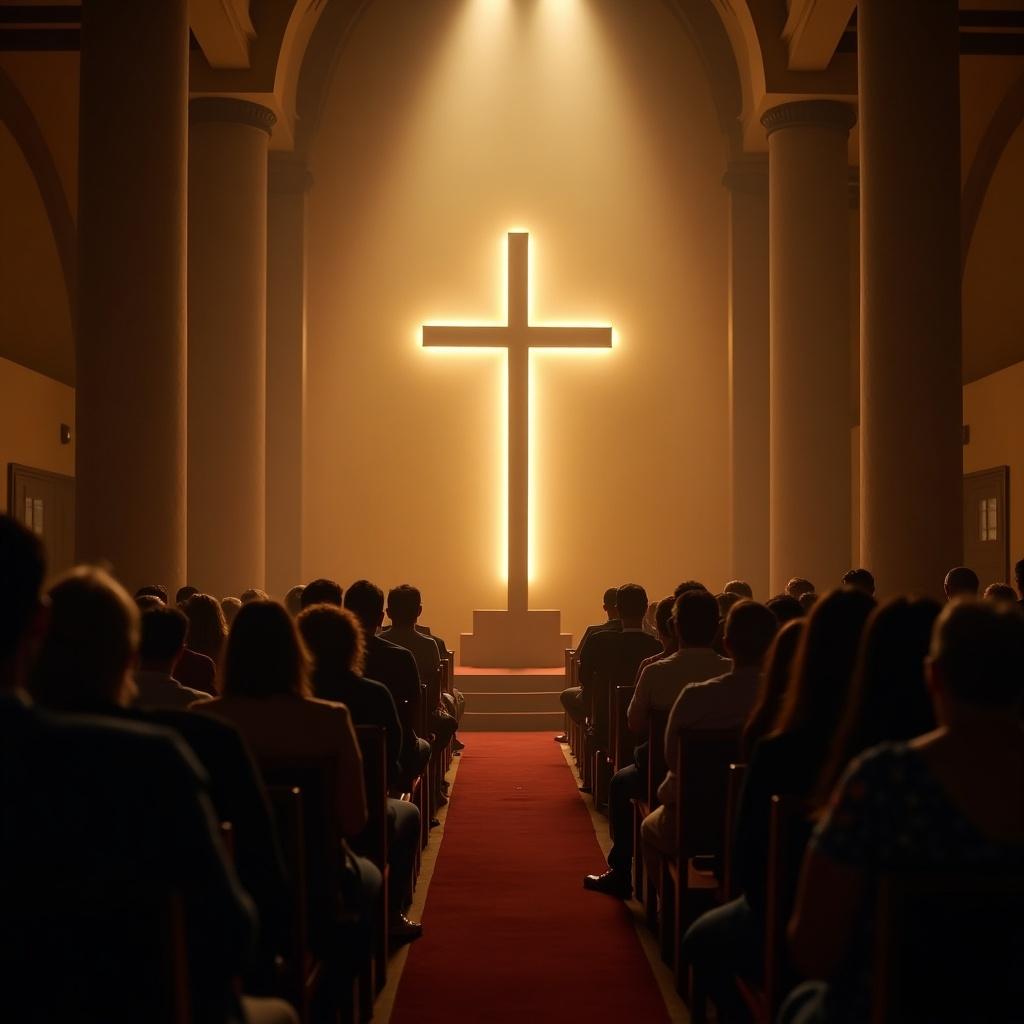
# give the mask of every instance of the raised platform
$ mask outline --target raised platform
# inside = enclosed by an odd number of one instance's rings
[[[519,669],[537,666],[556,668],[564,665],[564,650],[572,645],[572,635],[560,632],[561,613],[556,610],[477,610],[473,611],[473,633],[460,635],[460,664],[466,666],[506,667]]]
[[[459,666],[455,670],[454,685],[466,696],[466,710],[460,727],[461,731],[551,731],[558,734],[562,729],[564,715],[558,696],[565,687],[564,668],[549,668],[512,669]]]

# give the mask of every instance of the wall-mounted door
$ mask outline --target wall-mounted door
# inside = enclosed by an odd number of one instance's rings
[[[8,508],[12,516],[27,526],[42,538],[46,548],[48,573],[53,577],[74,565],[75,482],[74,478],[13,463],[8,466]]]
[[[965,475],[963,491],[964,509],[964,563],[978,574],[982,588],[994,582],[1009,582],[1009,467],[1001,466]]]

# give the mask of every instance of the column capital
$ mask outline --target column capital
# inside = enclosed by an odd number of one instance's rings
[[[834,128],[848,133],[856,121],[856,109],[851,105],[840,101],[816,99],[787,102],[771,108],[762,115],[760,120],[769,136],[778,130],[795,127],[815,127]]]
[[[266,132],[269,137],[278,119],[273,111],[266,107],[248,100],[225,96],[202,96],[189,100],[189,115],[190,123],[223,122],[246,125]]]
[[[722,178],[722,185],[731,192],[752,195],[768,196],[768,162],[766,157],[759,157],[750,159],[740,160],[730,162]]]
[[[268,189],[271,195],[302,195],[313,185],[313,178],[304,159],[291,153],[283,154],[272,153],[268,165]]]

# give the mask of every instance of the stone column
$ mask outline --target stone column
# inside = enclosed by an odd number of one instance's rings
[[[272,157],[269,166],[267,302],[266,512],[267,520],[267,590],[280,598],[292,587],[301,582],[304,412],[306,333],[305,252],[305,195],[313,180],[304,162],[291,154]]]
[[[768,133],[769,157],[771,392],[770,572],[773,591],[781,589],[791,575],[810,578],[822,592],[837,585],[850,560],[851,510],[849,392],[849,237],[847,147],[855,111],[839,102],[813,100],[783,104],[768,111],[761,119]]]
[[[83,561],[107,561],[130,590],[147,583],[180,586],[185,576],[185,290],[188,33],[186,0],[139,4],[116,0],[87,0],[82,9],[79,144],[79,273],[77,354],[76,557]]]
[[[875,572],[881,593],[941,594],[944,574],[962,559],[962,395],[960,234],[959,75],[957,5],[955,0],[862,0],[858,8],[861,177],[861,542],[864,562]]]
[[[730,440],[732,575],[750,582],[758,599],[765,600],[769,595],[770,504],[769,469],[770,390],[769,385],[770,349],[768,166],[764,159],[732,163],[722,181],[730,193],[729,317],[729,420]]]
[[[191,583],[220,597],[265,585],[266,527],[265,449],[266,445],[266,281],[268,141],[275,118],[270,110],[248,101],[208,96],[190,101],[189,168],[188,305],[188,575]]]

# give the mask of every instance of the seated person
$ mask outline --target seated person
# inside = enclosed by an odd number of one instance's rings
[[[225,651],[222,674],[222,697],[197,705],[196,710],[228,721],[240,731],[258,761],[310,757],[329,757],[336,763],[337,775],[333,788],[336,815],[331,828],[341,838],[358,835],[366,825],[368,815],[361,755],[348,707],[310,696],[303,650],[293,622],[283,606],[275,602],[258,600],[243,605],[232,626]],[[380,872],[369,860],[351,854],[341,843],[338,853],[344,864],[340,883],[349,887],[342,897],[368,926],[382,883]]]
[[[957,602],[945,608],[935,627],[927,673],[938,729],[906,742],[882,743],[851,762],[808,846],[790,929],[793,958],[803,976],[823,981],[807,983],[792,994],[779,1019],[808,1023],[872,1020],[871,944],[879,878],[885,873],[953,869],[986,874],[1024,872],[1024,735],[1020,723],[1024,704],[1024,623],[1018,610],[971,602]],[[1020,1008],[1020,980],[1024,975],[1024,949],[1020,944],[1020,921],[1010,919],[997,924],[1017,933],[1016,944],[1008,943],[998,979],[982,963],[971,966],[969,944],[988,944],[991,935],[935,935],[933,953],[914,949],[932,963],[950,962],[950,944],[961,962],[921,997],[932,1002],[921,1020],[1010,1020]],[[1017,1002],[1007,1002],[1006,984],[1017,987]]]
[[[974,570],[963,566],[952,568],[947,574],[944,581],[944,590],[947,600],[951,601],[959,598],[976,599],[980,589],[980,581]]]
[[[365,653],[361,626],[350,611],[324,604],[304,608],[297,620],[299,631],[313,660],[312,683],[317,697],[347,705],[355,725],[376,725],[385,729],[389,782],[396,786],[400,778],[399,758],[402,747],[402,730],[393,698],[385,685],[361,676]],[[404,911],[411,901],[414,863],[420,836],[420,813],[415,803],[388,798],[389,835],[389,936],[409,940],[420,937],[422,926],[405,918]]]
[[[739,597],[753,600],[753,590],[751,586],[748,582],[741,580],[731,580],[723,587],[723,592],[737,594]]]
[[[319,604],[326,604],[341,607],[343,596],[342,587],[336,581],[324,578],[318,578],[305,585],[301,590],[299,597],[300,610]]]
[[[209,657],[191,649],[186,645],[178,661],[176,668],[176,679],[185,686],[212,695],[216,694],[216,665]],[[168,606],[168,597],[166,588],[161,585],[151,585],[139,589],[135,595],[135,600],[141,612],[158,605]]]
[[[135,705],[144,710],[167,709],[186,709],[192,704],[210,699],[210,694],[184,686],[173,675],[184,651],[188,622],[186,615],[176,607],[156,604],[142,612],[141,620],[141,638],[139,646],[139,664],[135,674],[136,693],[134,699]]]
[[[726,621],[723,644],[732,660],[732,670],[708,681],[691,683],[684,688],[672,707],[666,728],[665,739],[667,774],[657,791],[661,804],[643,821],[641,829],[645,852],[645,862],[654,867],[661,855],[674,856],[676,849],[674,830],[679,784],[674,769],[678,756],[681,735],[694,730],[735,730],[737,735],[752,710],[759,688],[763,662],[777,630],[777,619],[764,605],[748,600],[742,600],[732,608]]]
[[[711,648],[718,626],[718,605],[713,595],[703,589],[687,589],[676,600],[674,610],[674,629],[680,647],[673,655],[649,665],[641,672],[634,695],[627,712],[628,727],[636,736],[645,736],[649,728],[650,710],[655,709],[669,710],[686,684],[719,676],[729,669],[731,663],[719,657]],[[624,898],[628,897],[631,888],[630,871],[633,855],[633,808],[631,800],[645,796],[647,783],[646,749],[642,744],[637,751],[637,762],[616,772],[609,785],[609,819],[613,845],[608,856],[609,870],[601,874],[587,875],[584,879],[584,888]]]
[[[121,649],[116,627],[125,625],[122,597],[106,574],[82,569],[62,578],[48,593],[50,612],[47,633],[32,674],[31,691],[38,703],[52,710],[98,715],[170,728],[183,740],[208,773],[211,798],[219,820],[231,823],[234,840],[234,863],[243,884],[256,903],[261,926],[258,956],[245,976],[261,987],[274,981],[274,957],[285,949],[291,909],[282,855],[262,780],[237,730],[223,721],[178,710],[147,712],[127,706],[134,692],[130,677],[112,671],[107,652]],[[149,615],[174,623],[177,610],[161,607],[142,614],[143,636]]]
[[[227,623],[220,604],[212,595],[198,593],[191,596],[182,609],[188,618],[189,622],[186,644],[190,650],[205,655],[216,665],[220,662],[228,630]]]
[[[806,594],[816,592],[816,588],[812,582],[804,578],[791,578],[786,586],[785,592],[787,596],[794,598],[798,601]]]
[[[870,571],[864,568],[855,568],[846,572],[842,578],[842,585],[856,588],[862,590],[870,596],[874,596],[876,587],[874,576]]]
[[[417,736],[415,727],[423,702],[416,660],[408,651],[376,634],[384,618],[384,595],[380,588],[366,580],[358,580],[350,586],[344,596],[344,607],[355,614],[362,628],[366,653],[363,676],[383,683],[391,693],[399,713],[403,731],[403,748],[401,758],[402,784],[407,790],[424,771],[430,758],[431,748],[428,741]]]

